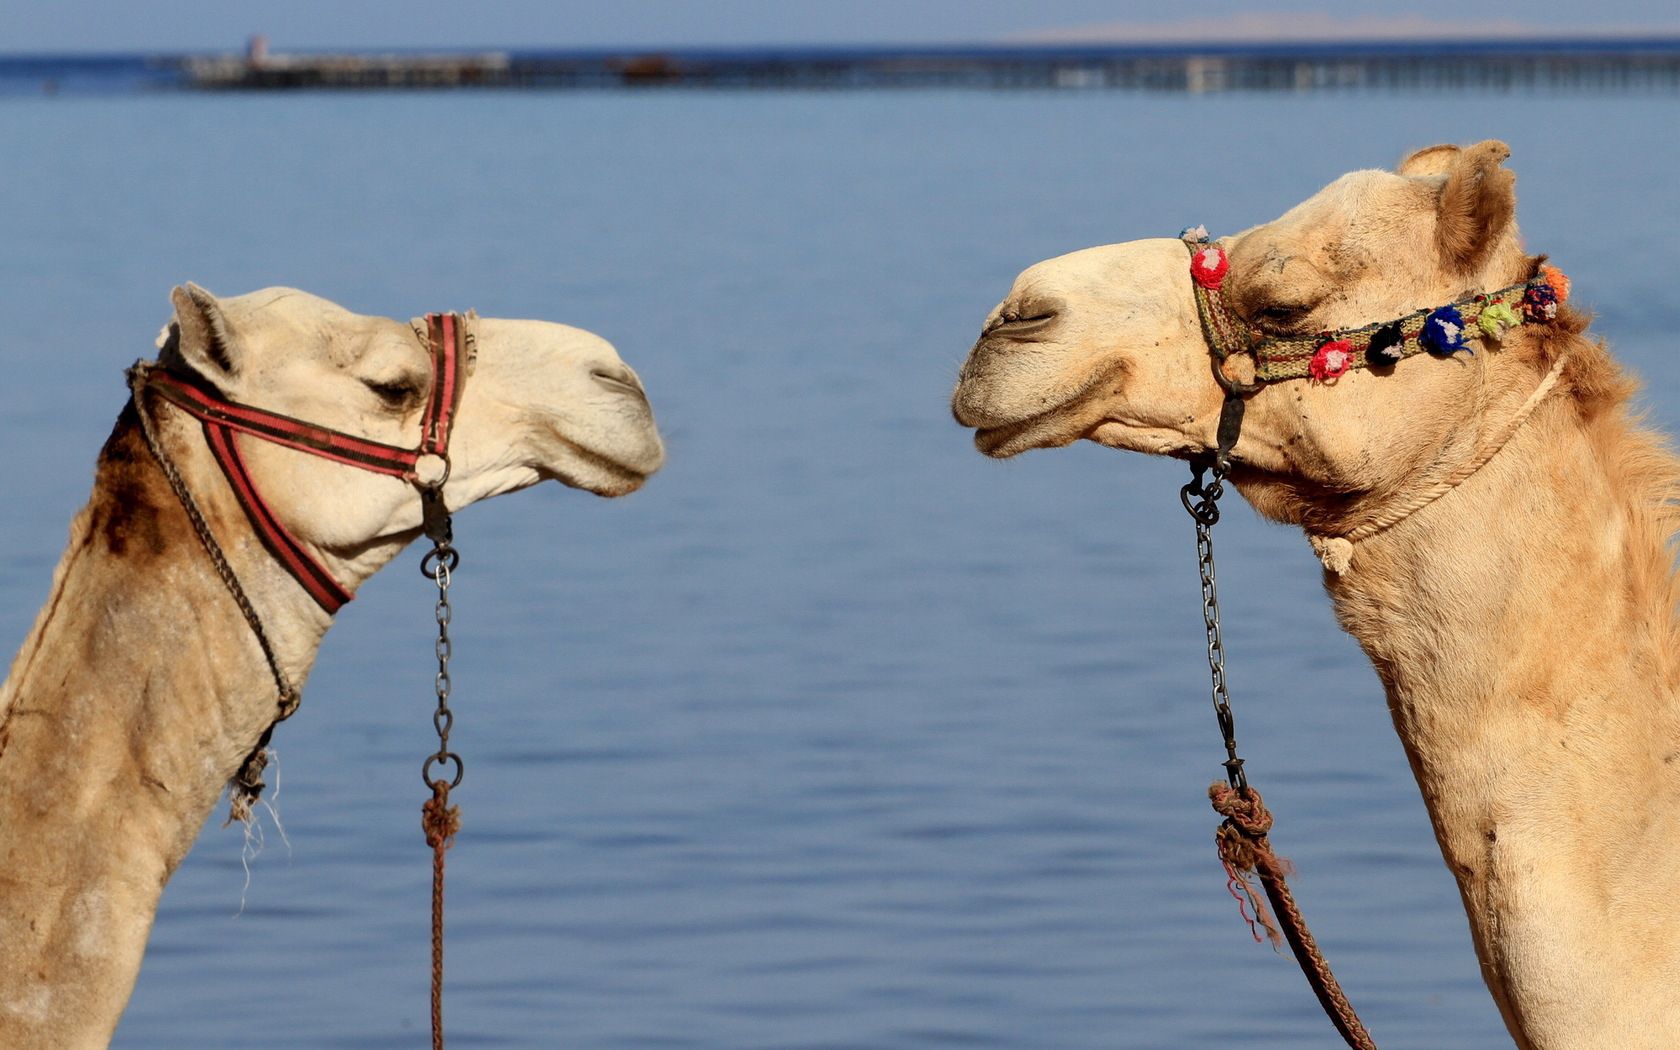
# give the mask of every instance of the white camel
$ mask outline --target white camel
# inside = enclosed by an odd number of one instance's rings
[[[277,676],[297,686],[306,678],[337,601],[313,593],[259,534],[235,487],[235,472],[220,466],[209,447],[213,434],[166,394],[198,391],[400,449],[417,447],[435,383],[428,326],[356,314],[304,292],[279,287],[221,300],[191,284],[173,292],[174,316],[160,341],[159,370],[139,395],[160,452],[174,467],[264,627],[274,655],[272,667],[147,443],[135,405],[125,408],[99,458],[91,499],[75,519],[50,594],[0,690],[0,1046],[10,1050],[79,1050],[107,1045],[134,984],[162,888],[188,851],[210,808],[277,718]],[[455,316],[459,395],[443,499],[451,509],[552,478],[609,497],[634,491],[662,464],[663,448],[639,380],[605,341],[585,331],[552,323]],[[416,486],[400,477],[361,470],[278,443],[233,437],[247,480],[299,558],[327,577],[313,586],[351,593],[415,537],[422,522]],[[442,463],[424,456],[414,473],[436,477]]]

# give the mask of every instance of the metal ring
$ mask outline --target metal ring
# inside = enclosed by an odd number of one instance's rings
[[[430,756],[425,760],[422,771],[423,781],[427,786],[431,786],[434,782],[432,770],[434,763],[448,764],[453,763],[455,767],[454,777],[450,784],[452,789],[460,784],[464,775],[464,766],[459,756],[453,752],[442,752]]]
[[[1199,496],[1198,502],[1192,503],[1192,489],[1189,484],[1180,489],[1181,503],[1196,523],[1211,527],[1219,521],[1220,512],[1216,502],[1217,495],[1210,491],[1194,494]]]
[[[458,566],[460,558],[458,551],[451,546],[439,546],[428,552],[423,557],[420,566],[421,574],[430,579],[436,579],[438,574],[437,567],[440,562],[445,573],[452,572]]]
[[[1230,354],[1220,357],[1212,357],[1212,371],[1218,385],[1229,394],[1241,397],[1249,396],[1262,390],[1266,382],[1258,378],[1258,370],[1260,366],[1258,350],[1258,346],[1247,350],[1235,351],[1231,353],[1247,353],[1254,357],[1257,378],[1245,382],[1233,379],[1225,375],[1222,367],[1223,361],[1228,359]]]
[[[450,475],[452,465],[449,457],[446,452],[423,452],[416,457],[415,466],[410,472],[414,485],[424,491],[440,492]],[[419,474],[419,463],[429,457],[441,462],[441,473],[437,478],[430,480],[422,479]]]
[[[1192,503],[1192,494],[1199,496],[1200,492],[1194,492],[1192,485],[1188,484],[1181,487],[1180,492],[1181,503],[1186,511],[1193,517],[1198,517],[1196,505]]]

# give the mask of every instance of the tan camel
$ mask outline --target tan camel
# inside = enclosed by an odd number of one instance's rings
[[[75,519],[47,601],[0,691],[0,1045],[10,1050],[76,1050],[107,1045],[134,983],[161,892],[225,785],[276,718],[276,686],[264,656],[140,433],[133,405],[122,413],[99,459],[91,500]],[[639,381],[604,340],[581,330],[544,322],[469,318],[478,353],[464,382],[444,496],[451,509],[550,478],[610,497],[631,492],[660,466],[663,449]],[[220,300],[192,284],[174,291],[174,317],[160,341],[160,362],[170,373],[205,379],[226,397],[399,447],[415,447],[432,372],[422,329],[395,320],[357,315],[314,295],[278,288]],[[422,518],[416,488],[398,478],[369,473],[263,441],[240,439],[248,471],[281,524],[350,592],[414,539]],[[175,465],[265,624],[281,666],[294,684],[304,680],[332,618],[264,548],[209,450],[199,422],[160,398],[150,397],[157,440]]]
[[[1662,440],[1641,427],[1625,405],[1634,384],[1586,332],[1588,318],[1564,306],[1550,323],[1526,323],[1455,354],[1412,354],[1390,367],[1268,384],[1250,399],[1231,478],[1263,516],[1304,527],[1326,557],[1325,582],[1340,620],[1375,664],[1447,863],[1458,881],[1485,979],[1518,1045],[1538,1049],[1670,1047],[1680,1035],[1680,930],[1668,877],[1680,863],[1680,724],[1672,537],[1680,472]],[[953,409],[983,452],[999,457],[1086,439],[1117,448],[1194,459],[1212,449],[1223,396],[1200,325],[1184,243],[1145,239],[1072,253],[1028,268],[990,318],[962,371]],[[1522,250],[1503,143],[1423,149],[1393,172],[1351,172],[1275,221],[1227,238],[1223,301],[1261,333],[1300,337],[1386,321],[1533,278],[1539,262]],[[1255,361],[1243,354],[1226,361],[1228,379],[1251,378]]]

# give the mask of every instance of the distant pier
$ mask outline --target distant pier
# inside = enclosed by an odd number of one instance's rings
[[[689,49],[658,52],[607,51],[538,52],[275,54],[255,45],[247,55],[193,56],[178,59],[184,86],[200,90],[509,89],[590,90],[638,88],[813,89],[967,88],[974,89],[1112,89],[1168,92],[1417,90],[1673,92],[1680,89],[1679,36],[1645,39],[1257,44],[1002,47]]]

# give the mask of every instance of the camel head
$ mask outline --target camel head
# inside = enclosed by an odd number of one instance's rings
[[[450,472],[443,496],[450,509],[551,478],[606,497],[637,490],[662,463],[663,447],[640,382],[605,340],[581,329],[542,321],[483,318],[466,316],[473,349],[461,364],[464,386],[450,444]],[[160,338],[160,362],[171,372],[201,379],[226,398],[387,444],[411,449],[419,443],[421,414],[433,381],[424,323],[360,315],[314,295],[288,288],[270,288],[224,299],[190,283],[173,291],[174,315]],[[333,562],[350,564],[402,546],[422,524],[414,486],[398,478],[369,473],[267,442],[250,439],[242,444],[252,477],[286,527]]]
[[[1204,457],[1213,448],[1223,397],[1199,318],[1185,243],[1176,238],[1154,238],[1092,248],[1038,263],[1019,275],[1005,300],[992,311],[961,372],[952,407],[959,423],[974,428],[977,448],[995,458],[1086,439],[1111,447],[1184,458]],[[1230,263],[1220,291],[1231,310],[1256,334],[1299,338],[1378,323],[1528,279],[1536,262],[1523,252],[1514,220],[1513,174],[1500,167],[1510,150],[1491,140],[1468,148],[1437,146],[1414,153],[1395,172],[1368,170],[1346,174],[1276,220],[1220,240]],[[1352,371],[1329,382],[1306,379],[1266,384],[1250,398],[1231,477],[1263,514],[1309,525],[1330,523],[1354,503],[1393,493],[1460,443],[1474,442],[1474,415],[1508,388],[1519,400],[1534,384],[1517,370],[1533,371],[1539,350],[1521,327],[1494,350],[1409,356],[1392,367]],[[1238,353],[1222,366],[1230,380],[1253,380],[1254,359]]]

